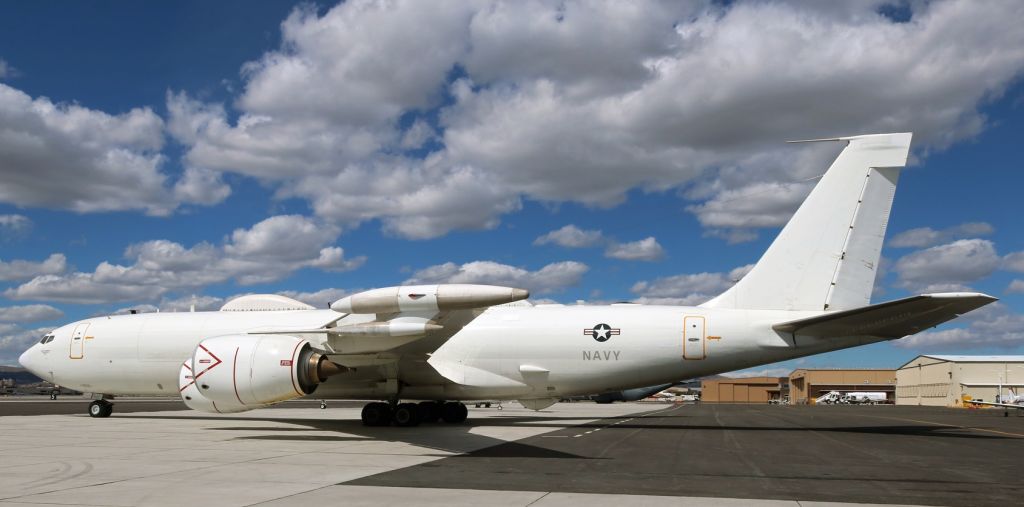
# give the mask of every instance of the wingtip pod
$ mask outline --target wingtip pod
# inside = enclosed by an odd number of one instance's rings
[[[331,304],[331,308],[339,313],[374,314],[382,314],[405,312],[430,312],[487,307],[522,300],[529,297],[529,291],[517,288],[485,285],[463,284],[442,284],[438,285],[402,286],[375,289],[348,296]]]

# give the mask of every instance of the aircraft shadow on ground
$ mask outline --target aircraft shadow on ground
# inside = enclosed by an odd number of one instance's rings
[[[301,441],[395,441],[463,456],[571,459],[597,459],[482,435],[470,432],[473,428],[508,426],[519,424],[557,429],[574,428],[578,424],[554,424],[549,417],[515,417],[493,420],[489,418],[473,420],[469,423],[457,424],[434,423],[411,427],[366,427],[358,420],[307,419],[267,417],[244,417],[229,420],[273,422],[293,425],[293,427],[237,426],[204,428],[211,431],[267,432],[266,434],[236,436],[236,440]],[[133,418],[144,419],[225,421],[229,419],[212,416],[132,415]],[[300,432],[336,432],[344,435],[301,435]],[[491,450],[499,446],[501,450]],[[536,424],[544,421],[548,424]]]
[[[235,440],[350,442],[377,440],[400,442],[470,458],[478,457],[499,458],[602,459],[550,449],[544,446],[531,445],[521,440],[512,442],[472,432],[474,428],[516,426],[541,427],[552,431],[567,430],[586,431],[592,429],[610,427],[609,421],[621,421],[632,416],[603,417],[581,424],[569,422],[541,415],[533,416],[502,416],[474,419],[462,424],[429,423],[414,427],[366,427],[357,419],[311,419],[280,417],[241,417],[238,421],[283,423],[291,426],[249,426],[239,425],[205,428],[214,431],[258,432],[259,434],[238,435]],[[921,436],[960,439],[993,440],[1014,439],[1010,436],[986,435],[960,428],[922,425],[821,426],[817,427],[678,424],[665,424],[663,420],[671,419],[677,422],[689,422],[690,418],[649,416],[626,423],[614,424],[615,429],[636,429],[660,431],[741,432],[814,432],[906,436]],[[224,422],[225,418],[213,416],[132,415],[137,418],[158,419],[204,420]],[[339,435],[303,435],[302,432],[331,432]]]

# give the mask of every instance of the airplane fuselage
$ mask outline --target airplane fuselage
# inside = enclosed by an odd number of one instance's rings
[[[814,312],[761,311],[634,305],[572,306],[553,305],[493,307],[481,312],[453,312],[445,328],[413,342],[378,354],[349,355],[328,341],[326,335],[304,337],[333,353],[330,358],[351,368],[317,387],[314,398],[384,399],[398,395],[407,399],[525,399],[583,395],[670,382],[873,342],[878,338],[804,339],[771,330],[772,323],[805,317]],[[80,391],[110,395],[177,395],[179,370],[201,341],[212,337],[262,332],[271,329],[313,329],[347,320],[332,310],[158,313],[91,318],[55,329],[52,342],[37,345],[23,358],[51,381]],[[467,376],[452,380],[450,371],[458,369]],[[397,380],[399,393],[386,381],[390,378]]]

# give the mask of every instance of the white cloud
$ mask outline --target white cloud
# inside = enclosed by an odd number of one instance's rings
[[[641,240],[625,243],[612,243],[606,250],[605,255],[610,258],[625,260],[656,261],[662,259],[665,253],[664,250],[654,237],[648,237]]]
[[[55,319],[63,316],[65,314],[60,310],[49,305],[37,304],[28,305],[4,307],[0,307],[0,322],[32,322]]]
[[[0,214],[0,241],[10,241],[23,238],[31,229],[33,225],[32,221],[28,217],[18,214]]]
[[[67,268],[66,257],[62,254],[52,254],[46,259],[40,262],[21,260],[15,260],[7,262],[0,260],[0,281],[9,281],[33,278],[40,275],[50,275],[63,273]]]
[[[61,276],[41,276],[3,293],[10,299],[47,300],[89,304],[119,301],[151,301],[171,291],[191,290],[232,280],[242,285],[271,282],[281,279],[302,268],[316,268],[328,271],[348,271],[361,266],[366,257],[346,259],[342,248],[328,245],[336,239],[340,231],[336,227],[319,223],[309,218],[297,215],[282,215],[268,218],[247,229],[236,229],[221,247],[203,242],[188,248],[178,243],[166,240],[154,240],[130,245],[125,252],[125,257],[134,262],[127,266],[103,262],[91,273],[72,273]]]
[[[1024,273],[1024,251],[1020,252],[1015,252],[1005,256],[1002,261],[1002,269],[1010,271]]]
[[[633,242],[621,243],[613,238],[607,237],[599,230],[584,230],[570,224],[537,237],[533,244],[538,245],[553,244],[568,248],[585,248],[605,245],[605,257],[622,260],[639,261],[657,261],[664,257],[665,251],[653,236]]]
[[[633,301],[644,304],[679,305],[688,306],[697,305],[705,302],[723,292],[748,273],[754,265],[746,265],[734,269],[727,273],[719,272],[712,273],[708,272],[678,275],[660,278],[650,281],[641,281],[634,284],[630,290],[639,297]]]
[[[297,300],[318,308],[327,308],[328,304],[349,295],[362,291],[362,289],[351,290],[335,288],[327,288],[312,292],[292,291],[282,291],[277,293]]]
[[[1004,348],[1010,350],[1016,349],[1024,345],[1024,315],[1013,313],[1002,303],[994,303],[965,316],[964,320],[970,324],[966,327],[949,328],[937,331],[928,331],[897,340],[893,343],[898,347],[923,351],[951,350],[956,351],[992,347]]]
[[[537,238],[533,244],[538,245],[554,244],[560,246],[568,248],[584,248],[596,246],[604,242],[604,238],[601,230],[583,230],[574,225],[570,224],[561,228],[547,233]]]
[[[9,365],[16,365],[18,357],[31,345],[37,342],[47,333],[54,328],[48,327],[27,330],[12,326],[0,324],[0,364]]]
[[[1018,293],[1024,293],[1024,280],[1018,279],[1013,279],[1010,283],[1004,292],[1011,294]]]
[[[0,201],[20,206],[35,206],[86,212],[140,209],[155,215],[167,214],[175,205],[165,190],[166,175],[160,171],[165,159],[159,152],[163,146],[163,120],[148,108],[137,108],[118,115],[111,115],[77,105],[56,104],[45,98],[33,99],[19,90],[0,84],[0,152],[4,153],[4,163],[0,168],[4,185],[0,187]]]
[[[909,290],[923,292],[933,292],[963,289],[965,285],[991,275],[1000,266],[1000,258],[997,254],[994,245],[991,241],[978,239],[956,241],[914,252],[900,258],[893,267],[898,276],[898,285]]]
[[[0,79],[4,79],[16,75],[16,70],[5,61],[4,59],[0,58]]]
[[[451,262],[432,266],[416,271],[404,284],[460,283],[496,285],[527,289],[536,294],[556,292],[578,284],[582,277],[589,269],[587,265],[573,261],[566,261],[549,264],[536,271],[532,271],[491,261],[476,261],[459,265]]]
[[[940,243],[958,239],[973,238],[990,235],[994,232],[994,226],[985,222],[969,222],[939,230],[926,227],[911,229],[895,235],[888,242],[889,247],[902,248],[910,247],[919,248],[934,246]]]
[[[494,228],[502,214],[519,210],[521,198],[610,208],[622,202],[630,190],[662,191],[696,183],[686,196],[699,201],[689,208],[711,234],[736,242],[754,238],[758,229],[783,224],[811,186],[807,179],[822,173],[836,146],[774,147],[781,140],[868,132],[914,130],[916,152],[924,153],[976,135],[987,123],[978,106],[999,95],[1024,67],[1024,35],[1014,23],[1024,15],[1020,2],[992,2],[980,10],[970,2],[911,3],[912,23],[896,23],[876,13],[875,2],[851,3],[839,7],[761,2],[708,5],[685,3],[508,2],[446,3],[351,1],[318,15],[312,7],[299,8],[282,24],[282,47],[245,66],[236,122],[218,105],[201,104],[181,94],[168,96],[169,131],[188,146],[186,165],[250,175],[277,187],[279,196],[307,199],[318,216],[347,225],[379,218],[387,232],[409,238],[431,238],[455,229]],[[403,158],[395,154],[421,145],[425,138],[437,139],[437,149],[424,160]],[[449,84],[454,68],[465,77]],[[436,121],[424,113],[440,106]]]
[[[760,368],[737,371],[724,374],[724,376],[732,378],[770,377],[788,377],[795,368],[777,367],[770,368]]]

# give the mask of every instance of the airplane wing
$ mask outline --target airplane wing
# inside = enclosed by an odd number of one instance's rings
[[[813,317],[780,323],[772,326],[775,331],[824,338],[850,336],[875,336],[890,339],[894,339],[913,334],[951,320],[963,314],[993,302],[998,299],[981,293],[938,293],[920,295],[844,311],[832,312]]]
[[[1020,409],[1024,410],[1024,405],[1020,404],[1001,403],[978,401],[972,401],[965,401],[966,404],[983,405],[999,407],[1008,408]]]

